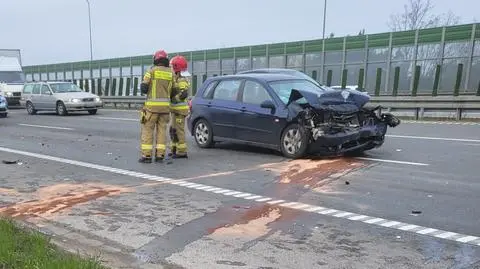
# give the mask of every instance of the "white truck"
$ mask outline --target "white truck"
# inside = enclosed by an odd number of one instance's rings
[[[19,49],[0,49],[0,95],[4,96],[7,100],[9,106],[21,105],[20,104],[21,95],[25,81],[25,75],[22,68],[21,59],[21,54]]]

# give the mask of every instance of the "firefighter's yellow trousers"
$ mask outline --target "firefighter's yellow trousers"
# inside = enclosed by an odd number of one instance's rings
[[[155,148],[156,155],[154,156],[161,158],[165,157],[167,134],[167,130],[166,130],[170,117],[170,115],[166,113],[162,114],[145,111],[145,117],[144,122],[141,126],[141,151],[142,157],[152,157],[152,152]],[[154,147],[154,141],[153,141],[155,130],[156,128],[156,143]]]
[[[186,116],[180,114],[174,113],[172,113],[172,126],[175,130],[175,137],[171,137],[171,148],[172,152],[175,151],[177,156],[183,156],[187,154],[187,145],[185,139],[185,118]]]

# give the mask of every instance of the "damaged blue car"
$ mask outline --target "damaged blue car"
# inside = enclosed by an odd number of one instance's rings
[[[324,87],[307,79],[287,74],[269,73],[247,73],[208,78],[191,101],[191,109],[187,125],[198,146],[203,148],[212,147],[215,143],[225,141],[276,149],[289,158],[301,158],[308,154],[341,154],[351,152],[357,153],[379,147],[384,143],[387,127],[394,127],[400,124],[400,120],[388,113],[380,113],[377,108],[368,108],[364,105],[371,99],[368,95],[360,91],[348,89],[339,91]]]

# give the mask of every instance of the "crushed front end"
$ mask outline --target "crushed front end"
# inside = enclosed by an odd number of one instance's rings
[[[369,99],[367,95],[360,97],[350,91],[342,97],[338,98],[337,93],[329,93],[324,96],[320,96],[319,102],[312,104],[315,101],[307,97],[308,103],[302,106],[303,109],[297,114],[297,120],[306,133],[309,137],[309,146],[308,150],[310,153],[331,154],[337,154],[351,152],[359,152],[379,147],[384,143],[386,131],[388,127],[395,127],[400,124],[400,120],[389,113],[382,113],[380,107],[372,108],[365,108],[364,105]],[[346,95],[352,95],[353,99],[348,100],[345,96]]]

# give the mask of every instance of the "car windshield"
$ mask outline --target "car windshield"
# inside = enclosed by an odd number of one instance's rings
[[[76,92],[80,92],[83,90],[76,85],[77,84],[69,83],[51,83],[50,86],[54,93],[61,93]]]
[[[274,81],[269,83],[270,87],[272,87],[275,92],[279,97],[284,104],[288,102],[290,95],[293,89],[301,90],[310,92],[319,95],[325,90],[313,83],[309,80],[301,79],[303,80],[288,80]],[[307,103],[307,101],[304,97],[296,101],[298,103]]]
[[[24,83],[25,81],[25,76],[23,72],[13,71],[1,71],[0,74],[0,82],[7,83]]]

